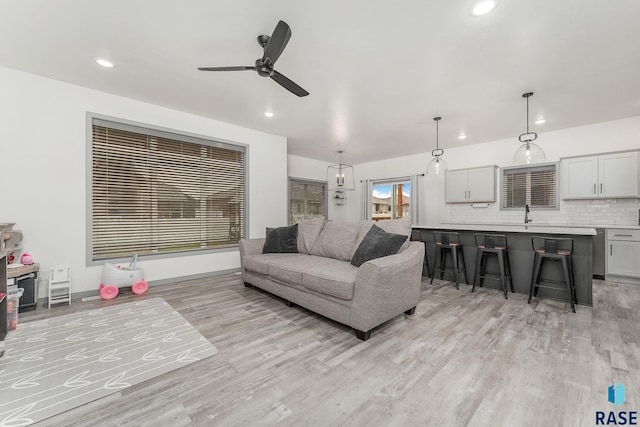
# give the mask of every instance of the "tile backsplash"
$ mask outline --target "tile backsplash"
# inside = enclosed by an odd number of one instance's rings
[[[560,210],[543,211],[533,210],[528,214],[533,224],[578,225],[639,225],[640,207],[640,199],[597,199],[595,200],[561,200]],[[449,204],[450,218],[443,218],[443,221],[459,223],[524,223],[524,209],[516,211],[508,210],[501,211],[498,203],[489,203],[487,207],[475,207],[471,204]],[[476,206],[485,206],[488,204],[476,204]]]

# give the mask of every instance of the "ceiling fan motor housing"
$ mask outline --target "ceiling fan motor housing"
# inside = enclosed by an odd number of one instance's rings
[[[259,75],[265,77],[270,77],[274,72],[274,68],[267,63],[268,62],[263,62],[261,58],[258,58],[255,63],[255,68]]]

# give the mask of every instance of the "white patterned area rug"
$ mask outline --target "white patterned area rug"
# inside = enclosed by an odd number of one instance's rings
[[[0,360],[0,426],[22,426],[36,422],[216,354],[218,350],[161,297],[122,304],[18,325],[18,329],[9,333],[6,340],[6,353]]]

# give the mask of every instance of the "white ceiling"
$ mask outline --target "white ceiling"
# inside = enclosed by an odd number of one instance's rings
[[[408,0],[397,2],[377,0],[269,1],[188,0],[89,1],[85,0],[7,0],[0,2],[0,65],[167,107],[288,137],[290,154],[335,162],[337,149],[343,149],[345,163],[358,163],[431,151],[436,146],[434,116],[440,115],[440,145],[444,148],[513,137],[515,150],[518,135],[526,129],[526,101],[520,95],[531,90],[536,94],[530,99],[530,128],[538,133],[640,115],[640,1],[634,0],[501,0],[496,10],[483,18],[470,15],[473,0]],[[260,78],[255,72],[199,72],[196,67],[250,65],[263,53],[255,38],[260,34],[271,34],[280,18],[290,25],[293,36],[275,68],[311,93],[298,99],[270,79]],[[105,56],[117,64],[113,69],[101,68],[92,59]],[[548,121],[541,126],[532,122],[541,115]],[[272,119],[262,115],[267,109],[276,113]],[[457,137],[462,131],[469,136],[462,142]]]

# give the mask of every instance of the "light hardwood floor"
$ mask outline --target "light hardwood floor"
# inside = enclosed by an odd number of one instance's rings
[[[594,280],[594,307],[578,306],[574,315],[564,303],[539,298],[529,306],[524,295],[511,295],[506,301],[499,291],[480,288],[473,293],[462,283],[458,292],[451,282],[423,279],[421,300],[413,316],[402,315],[374,330],[368,342],[359,341],[352,330],[299,307],[286,307],[281,299],[261,291],[244,287],[239,276],[233,274],[154,287],[144,296],[123,295],[112,301],[74,302],[71,307],[57,306],[19,314],[21,322],[126,302],[136,298],[162,296],[219,349],[217,355],[46,420],[38,425],[67,426],[157,425],[162,426],[520,426],[586,426],[595,424],[595,411],[640,410],[640,287]],[[626,402],[618,408],[607,402],[607,387],[616,381],[626,386]]]

